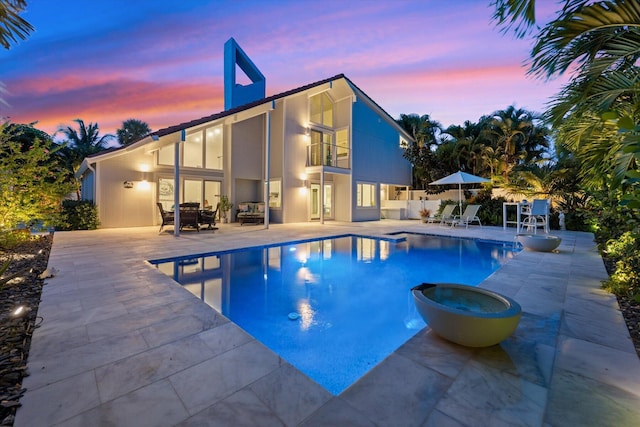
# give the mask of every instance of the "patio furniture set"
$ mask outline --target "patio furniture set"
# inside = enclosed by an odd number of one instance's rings
[[[183,203],[179,205],[179,229],[181,230],[185,227],[195,228],[199,232],[202,225],[207,225],[209,230],[216,230],[216,218],[219,208],[217,205],[215,210],[207,209],[200,209],[200,203],[195,203]],[[162,219],[162,223],[159,230],[160,233],[166,225],[175,225],[175,211],[165,211],[162,204],[158,202],[157,205]]]

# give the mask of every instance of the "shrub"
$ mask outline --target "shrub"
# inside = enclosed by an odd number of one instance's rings
[[[626,296],[634,299],[640,302],[640,236],[631,232],[626,232],[618,238],[609,240],[605,246],[604,253],[611,261],[615,261],[615,271],[608,280],[604,282],[604,288],[617,295],[622,296]]]
[[[92,201],[82,200],[65,200],[62,204],[62,211],[61,211],[56,225],[56,229],[61,230],[92,230],[97,228],[99,224],[97,208]]]

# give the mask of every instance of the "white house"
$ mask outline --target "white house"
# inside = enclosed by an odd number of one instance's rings
[[[244,201],[263,201],[267,205],[266,222],[281,223],[336,220],[349,222],[381,219],[381,192],[394,192],[396,187],[408,187],[411,183],[411,165],[403,156],[403,145],[412,138],[376,103],[343,74],[265,98],[265,81],[263,76],[234,40],[230,39],[225,45],[225,111],[213,115],[159,130],[129,146],[103,152],[85,159],[77,173],[82,181],[82,199],[95,201],[102,227],[129,227],[159,224],[158,201],[169,209],[177,202],[193,202],[215,206],[221,195],[227,195],[235,208]],[[253,83],[244,86],[236,84],[235,69],[240,68]]]

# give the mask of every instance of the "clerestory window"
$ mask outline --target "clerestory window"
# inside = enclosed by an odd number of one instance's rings
[[[322,125],[331,128],[333,127],[334,119],[334,104],[332,100],[326,92],[310,97],[310,121],[314,123]]]

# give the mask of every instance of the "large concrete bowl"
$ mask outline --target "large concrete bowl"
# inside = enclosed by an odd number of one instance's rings
[[[551,235],[520,234],[517,235],[517,240],[522,244],[524,248],[531,251],[546,252],[550,252],[556,249],[560,244],[562,239],[559,237]]]
[[[446,283],[429,284],[424,283],[412,289],[415,304],[422,317],[435,333],[442,337],[455,343],[470,347],[488,347],[499,343],[511,335],[517,327],[521,317],[521,308],[519,304],[510,298],[488,290],[466,285]]]

